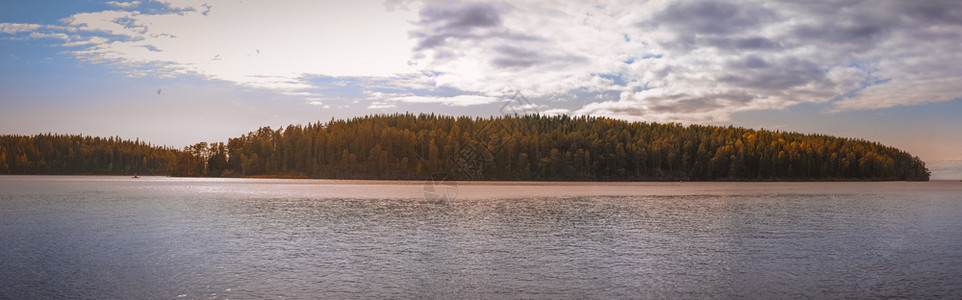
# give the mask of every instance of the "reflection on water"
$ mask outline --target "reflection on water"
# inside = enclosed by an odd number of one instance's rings
[[[459,183],[455,197],[425,197],[424,182],[388,182],[88,177],[4,177],[0,178],[0,296],[14,298],[278,298],[829,298],[864,297],[957,298],[962,296],[962,184],[955,182],[887,183]]]

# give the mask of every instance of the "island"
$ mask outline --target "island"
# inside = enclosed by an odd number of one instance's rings
[[[701,125],[663,124],[584,116],[507,115],[488,118],[405,113],[372,115],[275,129],[265,127],[225,142],[202,142],[180,149],[156,146],[139,140],[52,134],[0,136],[0,174],[44,174],[161,175],[195,177],[269,177],[343,179],[585,181],[729,181],[929,180],[930,173],[922,160],[902,150],[871,141],[814,134]]]

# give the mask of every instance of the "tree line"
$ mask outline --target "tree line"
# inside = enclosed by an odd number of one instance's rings
[[[105,138],[76,135],[0,135],[0,174],[125,174],[226,177],[283,177],[357,179],[547,180],[928,180],[930,174],[922,160],[898,149],[859,139],[730,127],[630,122],[601,117],[542,116],[538,115],[479,118],[442,116],[431,114],[395,114],[366,116],[276,129],[265,127],[222,143],[198,143],[179,150],[113,137]]]
[[[431,114],[395,114],[366,116],[274,129],[265,127],[222,143],[198,143],[177,152],[168,174],[175,176],[249,177],[254,176],[353,179],[558,180],[928,180],[930,174],[923,161],[901,150],[870,141],[821,135],[729,127],[631,122],[601,117],[541,116],[537,115],[478,118],[442,116]]]
[[[0,174],[55,175],[72,175],[76,174],[99,175],[168,175],[179,152],[169,148],[155,146],[138,140],[132,141],[114,137],[107,138],[73,135],[40,134],[31,136],[19,135],[0,135]]]

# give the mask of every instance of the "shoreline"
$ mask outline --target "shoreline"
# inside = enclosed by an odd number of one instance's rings
[[[834,182],[841,183],[868,183],[927,182],[945,181],[954,182],[962,182],[962,179],[931,179],[927,181],[892,180],[867,180],[845,179],[807,180],[806,179],[792,180],[716,180],[710,181],[688,180],[638,180],[626,181],[604,180],[480,180],[447,180],[417,179],[340,179],[312,178],[297,176],[258,176],[236,177],[187,177],[163,175],[128,175],[93,174],[0,174],[0,176],[45,177],[113,177],[136,179],[163,178],[180,179],[205,179],[209,180],[226,179],[255,180],[277,180],[327,182],[360,183],[376,184],[381,183],[414,183],[441,182],[450,182],[467,185],[483,185],[487,184],[498,185],[530,185],[534,184],[551,185],[581,184],[624,185],[643,183],[674,183],[678,184],[691,183],[830,183]]]

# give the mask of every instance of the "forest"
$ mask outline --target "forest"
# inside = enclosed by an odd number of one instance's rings
[[[165,174],[173,176],[218,177],[276,177],[337,179],[554,180],[615,181],[652,180],[734,180],[757,181],[812,180],[928,180],[930,175],[923,161],[901,150],[865,140],[799,133],[712,126],[628,122],[609,118],[529,115],[480,118],[443,116],[431,114],[394,114],[366,116],[273,129],[265,127],[225,142],[199,143],[177,150],[156,147],[137,141],[54,135],[0,136],[0,174]]]
[[[55,175],[167,175],[178,154],[177,150],[150,145],[139,140],[131,141],[115,137],[106,138],[75,135],[40,134],[32,136],[14,135],[0,135],[0,174]]]

